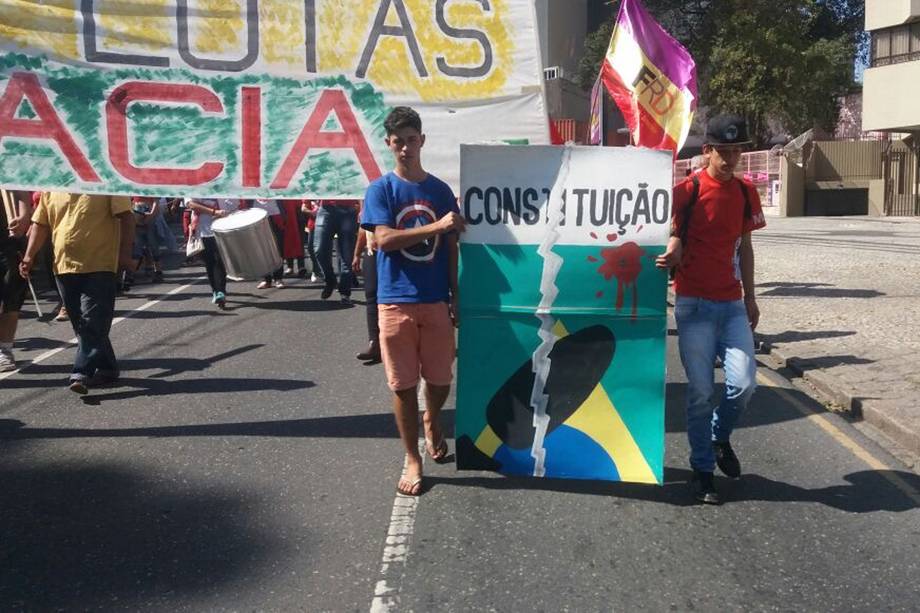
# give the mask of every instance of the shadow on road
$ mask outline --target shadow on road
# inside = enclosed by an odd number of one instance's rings
[[[144,320],[153,319],[157,320],[207,316],[216,315],[227,315],[228,313],[221,312],[216,308],[209,310],[166,311],[124,311],[120,312],[116,311],[116,316],[129,316],[133,319],[138,320]]]
[[[818,503],[849,513],[863,513],[881,511],[902,512],[920,508],[920,504],[892,484],[889,478],[899,479],[920,494],[920,476],[908,472],[867,470],[846,475],[842,478],[850,485],[836,485],[811,489],[777,481],[755,474],[746,474],[738,482],[717,477],[717,484],[726,503],[738,503],[746,501]],[[692,475],[691,470],[665,467],[663,486],[609,482],[550,479],[535,479],[516,477],[491,477],[463,476],[455,478],[434,476],[426,477],[427,489],[440,486],[467,487],[501,490],[534,490],[600,496],[647,501],[684,507],[697,505],[690,495],[688,483]]]
[[[849,513],[863,513],[880,511],[901,512],[920,508],[919,504],[893,484],[891,480],[899,480],[916,493],[920,495],[920,476],[906,471],[886,470],[867,470],[846,474],[843,478],[850,485],[835,485],[811,489],[777,481],[755,474],[745,475],[742,480],[734,483],[732,489],[725,488],[732,499],[771,502],[790,502],[819,503]]]
[[[834,330],[824,330],[806,331],[788,330],[783,332],[774,334],[767,334],[755,333],[755,340],[769,344],[800,342],[821,339],[836,338],[856,335],[856,331]],[[676,336],[676,330],[674,335]]]
[[[247,581],[272,562],[287,555],[289,545],[267,528],[249,520],[263,502],[252,494],[224,490],[215,485],[164,481],[161,477],[105,463],[73,465],[60,463],[29,467],[0,467],[3,494],[0,498],[0,611],[131,610],[158,602],[162,605],[184,594],[205,596],[219,593],[231,584]]]
[[[288,301],[270,301],[262,304],[254,303],[235,302],[231,299],[229,302],[234,310],[251,307],[252,308],[276,311],[303,312],[330,311],[344,310],[353,308],[353,304],[343,304],[337,297],[326,300],[313,300],[303,299]]]
[[[829,284],[817,283],[775,282],[771,283],[758,284],[757,288],[771,288],[757,294],[762,297],[801,297],[824,298],[873,298],[887,295],[885,293],[873,289],[839,288]]]
[[[225,423],[109,429],[67,428],[29,428],[18,420],[0,419],[0,440],[139,437],[258,436],[264,437],[379,438],[399,438],[392,413],[379,414],[355,415],[337,417],[249,422]],[[452,437],[451,429],[444,427],[445,436]]]
[[[804,370],[809,370],[830,368],[845,365],[874,364],[876,360],[858,357],[851,354],[843,354],[839,355],[830,355],[818,357],[800,358],[789,358],[789,362],[793,364],[797,368]]]
[[[184,380],[167,380],[159,378],[141,378],[121,377],[118,383],[109,386],[91,387],[91,394],[79,397],[85,404],[96,405],[106,402],[141,397],[189,394],[193,396],[202,394],[265,391],[287,392],[315,387],[315,382],[308,380],[252,378],[227,377],[199,378]],[[23,378],[4,381],[4,389],[67,388],[59,379],[28,380]]]
[[[205,358],[186,358],[180,357],[158,358],[123,358],[118,360],[120,371],[125,372],[159,369],[161,372],[149,375],[150,378],[164,378],[190,372],[201,372],[221,361],[264,347],[264,344],[251,344],[239,347]],[[48,375],[52,374],[67,375],[72,371],[72,366],[65,364],[50,364],[41,363],[28,365],[28,374],[33,375]],[[31,385],[26,384],[15,386],[23,388],[34,387],[41,387],[44,382],[28,381]],[[53,381],[54,385],[61,385],[59,381]],[[130,379],[124,378],[122,384]]]

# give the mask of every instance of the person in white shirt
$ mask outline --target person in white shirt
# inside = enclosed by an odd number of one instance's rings
[[[222,218],[239,209],[239,200],[230,198],[208,199],[188,198],[185,205],[193,212],[192,229],[201,237],[204,248],[202,255],[205,265],[209,282],[213,293],[212,302],[221,309],[226,308],[226,292],[227,274],[219,253],[216,240],[211,227],[214,219]]]

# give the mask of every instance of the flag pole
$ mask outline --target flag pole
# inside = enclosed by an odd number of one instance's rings
[[[599,122],[601,135],[600,144],[602,147],[608,145],[607,141],[606,126],[606,89],[602,81],[599,94],[601,98],[600,103],[600,120]],[[599,78],[603,79],[600,75]]]

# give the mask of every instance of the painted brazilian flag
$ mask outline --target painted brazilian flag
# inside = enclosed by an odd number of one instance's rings
[[[468,224],[461,243],[461,320],[458,359],[458,396],[456,426],[458,468],[492,470],[512,475],[661,483],[663,470],[666,312],[667,274],[654,266],[654,259],[663,251],[669,234],[671,203],[671,153],[644,149],[530,146],[462,146],[461,205]]]

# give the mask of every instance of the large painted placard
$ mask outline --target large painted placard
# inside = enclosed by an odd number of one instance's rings
[[[671,153],[634,148],[463,146],[461,156],[461,209],[469,224],[461,239],[460,320],[456,430],[458,468],[495,470],[506,474],[661,483],[663,474],[666,312],[667,274],[653,265],[668,241],[671,209]]]
[[[10,187],[58,189],[89,193],[169,195],[360,197],[368,183],[390,169],[393,159],[384,146],[383,119],[392,107],[407,104],[419,110],[431,145],[426,149],[426,166],[457,188],[460,142],[549,142],[533,4],[516,0],[42,0],[4,0],[0,5],[0,184]]]

